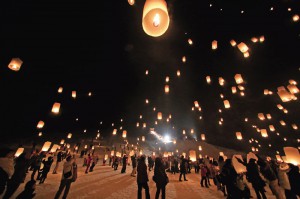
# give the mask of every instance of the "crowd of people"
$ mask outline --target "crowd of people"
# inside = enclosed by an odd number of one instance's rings
[[[189,157],[180,156],[158,157],[132,154],[129,158],[127,154],[123,154],[122,157],[113,156],[109,157],[109,164],[116,172],[118,169],[118,165],[122,164],[121,174],[125,174],[127,166],[131,165],[132,170],[129,174],[137,179],[137,198],[142,199],[142,190],[145,190],[145,195],[146,199],[150,199],[149,184],[149,173],[154,171],[152,180],[156,183],[156,190],[155,199],[162,198],[166,198],[166,187],[169,182],[167,171],[171,175],[179,174],[178,181],[188,181],[187,177],[194,170],[195,174],[199,175],[199,187],[208,188],[215,185],[217,191],[221,191],[227,199],[243,199],[252,198],[249,185],[251,185],[258,199],[262,198],[266,199],[266,186],[269,186],[272,193],[277,199],[297,199],[300,195],[300,178],[299,167],[292,164],[273,160],[266,160],[257,155],[257,158],[246,159],[234,158],[247,169],[243,172],[237,173],[234,167],[232,159],[224,159],[222,155],[216,159],[208,157],[200,158],[195,161],[191,161]],[[57,199],[63,194],[63,198],[67,198],[72,183],[76,181],[78,167],[76,161],[76,157],[69,152],[62,151],[58,151],[54,154],[36,150],[31,153],[24,152],[17,157],[14,157],[14,151],[8,148],[0,148],[0,196],[5,199],[11,198],[22,183],[25,183],[26,175],[31,172],[30,179],[26,184],[24,190],[15,198],[22,199],[27,199],[34,198],[36,194],[35,189],[36,183],[43,184],[47,178],[55,159],[55,165],[52,174],[57,174],[59,171],[59,165],[63,162],[61,179],[60,184],[54,198]],[[98,156],[87,151],[79,156],[84,159],[83,166],[86,174],[93,171],[99,159]],[[105,166],[106,159],[102,161]]]

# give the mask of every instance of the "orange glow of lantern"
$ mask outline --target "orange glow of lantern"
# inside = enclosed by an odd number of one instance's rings
[[[53,107],[52,108],[52,112],[56,114],[58,114],[60,109],[60,103],[54,103]]]
[[[291,79],[290,81],[289,79],[289,84],[293,85],[297,85],[297,82],[296,81]]]
[[[203,140],[207,139],[205,138],[205,134],[201,134],[201,140],[205,141]]]
[[[187,134],[186,133],[185,129],[184,131],[183,129],[183,135]]]
[[[24,148],[18,148],[15,154],[14,155],[15,157],[19,157],[24,151]]]
[[[70,138],[68,139],[72,138],[72,133],[69,133],[67,137],[68,138]]]
[[[298,130],[298,126],[296,124],[292,124],[292,128],[295,130]]]
[[[286,126],[286,123],[282,120],[280,120],[280,124],[283,126]]]
[[[293,19],[294,22],[298,22],[299,20],[299,15],[295,14],[297,15],[294,15],[292,19]]]
[[[279,110],[281,110],[285,108],[280,104],[277,105],[277,106]]]
[[[147,71],[146,69],[145,74],[148,75],[149,73],[148,69]]]
[[[267,119],[270,119],[268,120],[272,119],[271,114],[266,114]]]
[[[149,102],[148,98],[147,100],[146,98],[145,103],[148,104]]]
[[[194,162],[196,161],[196,151],[194,150],[190,150],[189,152],[189,156],[191,161]]]
[[[180,77],[181,73],[180,74],[180,70],[177,70],[177,76]]]
[[[269,125],[269,127],[270,131],[274,132],[275,131],[275,127],[273,125]]]
[[[65,141],[63,138],[60,142],[61,146],[62,145],[66,142]]]
[[[228,100],[224,100],[223,103],[224,103],[224,107],[227,109],[231,108],[230,107],[230,104]]]
[[[264,137],[268,137],[267,130],[266,129],[262,129],[260,130],[262,137],[266,138]]]
[[[169,90],[169,85],[165,85],[165,93],[169,93],[170,89]]]
[[[280,98],[282,101],[283,102],[288,102],[292,100],[294,96],[286,90],[284,89],[285,90],[281,89],[283,90],[279,90],[277,93]]]
[[[167,84],[170,80],[169,76],[166,76],[165,82],[166,80]]]
[[[212,48],[213,50],[217,49],[218,45],[216,40],[215,40],[213,41],[212,42]]]
[[[63,87],[59,87],[58,92],[58,93],[62,93],[63,91]]]
[[[198,101],[194,101],[194,104],[197,109],[199,106],[199,105]]]
[[[219,85],[222,86],[224,85],[225,81],[222,77],[219,77]]]
[[[113,129],[113,133],[111,134],[116,135],[117,133],[117,129]]]
[[[163,0],[146,0],[145,4],[144,5],[142,23],[143,29],[145,33],[153,37],[157,37],[163,35],[167,30],[169,26],[169,21],[170,21],[167,8],[167,3]]]
[[[136,127],[139,127],[140,123],[139,125],[139,122],[137,122]]]
[[[242,84],[244,82],[242,77],[241,74],[236,74],[234,77],[237,84]]]
[[[244,43],[242,42],[238,44],[238,49],[243,53],[247,52],[249,49],[247,45]]]
[[[39,121],[37,125],[37,129],[38,128],[40,129],[44,127],[44,122],[43,121]]]
[[[241,132],[236,132],[236,136],[238,140],[242,140],[243,139],[242,136]]]
[[[232,47],[236,46],[237,42],[236,44],[235,40],[231,40],[230,42],[231,46],[234,46]]]
[[[143,128],[146,128],[147,124],[146,126],[146,123],[143,123]]]
[[[299,93],[299,90],[297,86],[295,85],[288,85],[287,87],[290,92],[290,93],[295,94]]]
[[[182,58],[182,62],[185,63],[186,63],[186,57],[184,55]]]
[[[12,58],[11,62],[9,63],[8,68],[14,71],[19,71],[23,63],[23,61],[21,59],[17,58]]]
[[[265,117],[263,113],[258,113],[258,118],[261,120],[265,120]]]
[[[41,151],[48,151],[49,150],[52,143],[48,141],[46,141],[43,146]]]
[[[254,43],[258,42],[258,38],[254,37],[253,38],[252,36],[251,41]]]
[[[145,142],[145,136],[142,136],[142,141]]]
[[[285,109],[282,111],[286,114],[289,112],[287,111],[289,110]]]
[[[264,95],[268,95],[269,94],[269,90],[268,89],[264,89]]]
[[[263,36],[262,35],[259,39],[259,40],[261,43],[265,41],[265,37]]]
[[[285,147],[283,148],[286,156],[287,161],[285,162],[293,164],[296,166],[299,166],[300,164],[300,157],[299,150],[297,148],[291,147]]]
[[[245,90],[244,86],[240,85],[238,86],[239,90],[243,91],[244,90]]]
[[[158,120],[162,120],[162,113],[160,112],[157,113],[157,118]]]
[[[125,138],[126,138],[127,134],[127,131],[125,130],[123,130],[122,137]]]
[[[135,0],[128,0],[129,5],[133,6],[135,4]]]
[[[209,85],[211,83],[211,79],[210,76],[206,76],[206,80]]]
[[[202,146],[200,146],[198,147],[199,151],[202,151]]]
[[[193,45],[193,43],[192,39],[188,39],[188,41],[189,45]]]
[[[237,91],[237,89],[234,85],[233,87],[231,87],[232,92],[234,95]]]
[[[248,58],[250,56],[249,52],[244,52],[246,53],[243,53],[244,58]]]
[[[75,100],[76,96],[76,91],[72,91],[72,96]]]

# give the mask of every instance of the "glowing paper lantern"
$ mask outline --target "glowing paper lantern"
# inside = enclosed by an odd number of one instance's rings
[[[298,16],[297,14],[293,16],[293,21],[295,22],[299,21],[299,14]]]
[[[242,74],[236,74],[234,78],[235,78],[236,83],[239,84],[243,83],[243,79],[241,75]]]
[[[147,69],[145,73],[147,76],[149,72]]]
[[[286,90],[284,89],[279,89],[279,91],[277,93],[280,98],[282,101],[283,102],[288,102],[292,100],[294,96]],[[279,88],[281,88],[280,86]]]
[[[205,134],[201,134],[201,140],[205,141],[203,140],[207,139],[205,138]]]
[[[197,109],[199,106],[199,105],[198,101],[194,101],[194,104]]]
[[[46,142],[45,142],[43,146],[41,151],[48,151],[50,148],[51,144],[52,143],[48,141]]]
[[[210,76],[206,76],[206,80],[209,85],[211,83],[211,79]]]
[[[63,91],[63,87],[59,87],[58,92],[58,93],[62,93]]]
[[[54,144],[51,149],[51,150],[49,151],[53,153],[57,151],[58,148],[59,150],[59,145],[55,144]]]
[[[121,157],[121,153],[120,152],[116,152],[116,156],[119,157]]]
[[[143,123],[143,128],[146,128],[147,124],[146,126],[146,123]]]
[[[238,49],[243,53],[247,52],[249,49],[247,45],[244,43],[242,42],[238,44]]]
[[[139,127],[140,123],[139,125],[139,122],[137,122],[136,127]]]
[[[270,131],[274,132],[275,131],[275,127],[273,125],[269,125],[269,127]]]
[[[227,109],[230,108],[230,104],[228,100],[224,100],[223,103],[224,103],[224,107]]]
[[[17,157],[18,157],[24,152],[24,148],[18,148],[14,156]]]
[[[143,11],[142,25],[145,32],[147,34],[151,36],[156,37],[163,35],[167,30],[169,26],[169,17],[167,7],[167,3],[163,0],[146,0]]]
[[[243,91],[244,90],[245,90],[244,86],[240,85],[238,86],[239,90]]]
[[[58,114],[60,109],[60,103],[54,103],[53,107],[52,108],[52,112],[56,114]]]
[[[170,79],[169,76],[166,76],[166,77],[165,81],[168,82],[169,82]]]
[[[193,45],[193,41],[190,39],[188,39],[188,41],[189,45]]]
[[[169,93],[169,85],[165,85],[165,93]]]
[[[160,112],[157,113],[157,118],[158,120],[162,120],[162,113]]]
[[[290,81],[289,79],[289,84],[293,85],[297,85],[297,82],[296,81],[291,79]]]
[[[23,62],[21,59],[17,58],[12,58],[11,62],[9,63],[8,68],[14,71],[19,71]]]
[[[258,42],[258,38],[254,37],[253,38],[252,36],[251,41],[254,43]]]
[[[267,130],[266,129],[262,129],[260,130],[262,137],[268,137]]]
[[[122,134],[122,137],[125,138],[126,138],[127,134],[127,131],[125,129]]]
[[[186,57],[184,55],[182,58],[182,62],[185,63],[186,61]]]
[[[148,98],[147,100],[146,98],[145,103],[148,104],[149,102]]]
[[[112,134],[115,135],[117,134],[117,129],[114,129]]]
[[[258,113],[258,118],[261,120],[265,120],[265,117],[263,113]]]
[[[62,145],[66,142],[65,141],[63,138],[60,142],[61,146]]]
[[[296,124],[292,124],[292,128],[295,130],[298,130],[298,126]]]
[[[197,158],[196,153],[196,151],[194,150],[190,150],[189,152],[189,156],[191,161],[194,162],[196,161],[196,156]]]
[[[181,73],[180,74],[180,70],[177,70],[177,76],[180,77]]]
[[[224,152],[219,152],[219,156],[224,156]]]
[[[142,136],[142,141],[145,142],[145,136]]]
[[[199,145],[198,149],[200,150],[198,151],[202,151],[202,146]]]
[[[280,124],[283,126],[287,125],[286,124],[283,120],[280,120]]]
[[[283,161],[280,155],[276,155],[276,160],[280,162],[284,162]]]
[[[250,56],[249,52],[244,52],[246,53],[243,53],[244,58],[248,58]]]
[[[240,155],[233,155],[232,160],[232,164],[235,170],[238,174],[245,173],[247,172],[247,170],[245,166],[239,162],[238,161],[236,158],[240,158],[238,159],[243,160],[242,156]]]
[[[69,133],[67,137],[67,138],[71,139],[72,137],[72,133]]]
[[[269,94],[269,90],[268,89],[264,89],[264,95],[268,95]]]
[[[72,96],[75,100],[76,96],[76,91],[72,91]]]
[[[128,0],[129,5],[131,5],[131,6],[135,4],[135,0]]]
[[[290,163],[291,163],[297,166],[300,165],[300,157],[299,150],[297,148],[291,147],[285,147],[283,148],[286,156],[287,161],[285,162]]]
[[[222,77],[219,77],[219,85],[222,86],[224,85],[225,81]]]
[[[289,112],[287,111],[289,110],[285,109],[282,111],[287,114]]]
[[[265,41],[265,37],[263,36],[262,35],[259,39],[259,40],[261,43]]]
[[[42,136],[42,132],[39,132],[38,136],[41,137]]]
[[[236,136],[238,140],[242,140],[243,139],[242,136],[241,132],[236,132]]]
[[[290,92],[290,93],[295,94],[299,93],[299,90],[297,86],[295,85],[288,85],[287,87]]]
[[[280,104],[277,105],[277,106],[279,110],[282,110],[283,108],[284,107]]]
[[[187,134],[186,133],[185,129],[184,131],[183,129],[183,135]]]
[[[231,89],[233,94],[235,94],[237,91],[237,89],[234,85]]]
[[[236,46],[237,42],[236,44],[235,40],[231,40],[230,42],[231,46],[234,46],[232,47]]]
[[[268,120],[272,119],[271,114],[266,114],[267,119],[270,119]]]
[[[38,128],[40,129],[44,127],[44,122],[43,121],[39,121],[37,125],[37,129]]]
[[[217,41],[215,40],[213,41],[212,42],[212,48],[213,50],[217,49],[218,45],[217,46]]]

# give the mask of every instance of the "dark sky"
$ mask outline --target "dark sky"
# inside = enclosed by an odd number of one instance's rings
[[[183,129],[189,132],[191,128],[195,129],[195,137],[200,140],[200,133],[205,133],[208,143],[234,148],[250,150],[252,145],[247,141],[251,138],[257,139],[262,146],[262,150],[268,150],[268,144],[272,144],[271,150],[279,149],[283,146],[298,146],[299,131],[292,130],[291,124],[295,123],[299,126],[300,107],[299,100],[283,104],[276,94],[277,86],[288,86],[288,80],[293,79],[300,83],[299,68],[300,22],[292,22],[292,16],[300,13],[300,3],[295,0],[269,1],[253,0],[213,0],[167,0],[170,19],[170,27],[162,37],[154,38],[145,34],[141,26],[144,1],[138,0],[134,6],[130,6],[126,0],[88,1],[27,1],[16,0],[1,2],[0,37],[1,125],[1,141],[17,138],[36,139],[38,132],[36,125],[39,120],[44,120],[43,139],[54,138],[58,140],[66,136],[69,131],[77,138],[81,137],[85,128],[93,136],[99,128],[104,138],[110,137],[113,129],[111,123],[128,130],[128,136],[138,136],[145,135],[150,139],[155,139],[148,133],[150,127],[155,127],[159,134],[168,134],[180,141]],[[243,75],[246,97],[231,94],[231,86],[235,85],[234,76],[237,72]],[[230,39],[246,43],[250,49],[250,57],[245,59],[239,50],[229,44]],[[260,128],[268,128],[268,124],[273,124],[280,135],[269,131],[269,138],[262,138],[251,125],[256,125]],[[19,72],[10,71],[7,66],[12,57],[19,57],[24,62]],[[172,114],[171,123],[161,122],[159,126],[154,125],[157,113],[152,110],[154,106],[165,116]],[[51,115],[51,109],[54,102],[61,102],[61,113],[57,116]],[[262,122],[256,117],[259,112],[272,114],[272,120]],[[231,103],[231,109],[224,110],[223,102],[219,96],[221,92]],[[165,76],[170,76],[170,94],[164,94]],[[250,38],[265,35],[265,43],[252,43]],[[201,106],[202,112],[190,111],[196,99]],[[286,115],[275,107],[279,102],[290,112]],[[264,96],[262,90],[266,88],[272,90],[275,94],[271,96]],[[147,129],[135,128],[136,122],[147,123]],[[238,142],[235,136],[235,131],[241,131],[244,139]],[[218,86],[218,77],[223,77],[226,81],[225,87]],[[210,47],[213,40],[218,40],[218,49],[214,51]],[[208,86],[204,77],[211,75],[212,84]],[[77,96],[75,100],[71,98],[71,90],[77,90]],[[281,127],[279,123],[281,119],[287,122],[287,127]],[[64,89],[63,93],[58,95],[57,90],[61,85]],[[187,57],[187,63],[181,63],[182,55]],[[176,70],[181,70],[181,78],[176,77]],[[222,116],[224,124],[219,127],[218,122]],[[191,47],[188,43],[190,37],[194,43]],[[149,99],[151,104],[145,105],[145,99]],[[249,123],[244,122],[245,117],[249,118]],[[143,114],[143,120],[139,119],[139,114]],[[88,92],[92,92],[92,97],[88,97]],[[148,68],[149,76],[144,74]],[[217,109],[223,109],[221,115]],[[125,119],[121,125],[120,118]]]

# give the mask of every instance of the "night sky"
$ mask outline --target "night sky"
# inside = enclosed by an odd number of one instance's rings
[[[300,21],[294,23],[293,16],[300,13],[300,3],[296,0],[280,0],[275,1],[247,0],[240,1],[232,0],[167,0],[170,22],[169,28],[165,34],[156,38],[148,36],[142,29],[142,16],[144,0],[136,0],[135,5],[130,6],[126,0],[88,1],[27,1],[15,0],[1,3],[0,20],[1,27],[0,41],[1,126],[0,130],[1,142],[11,142],[11,138],[16,138],[19,142],[39,139],[45,141],[50,138],[58,140],[66,137],[68,132],[72,132],[75,139],[87,135],[96,136],[98,129],[105,140],[111,136],[113,129],[122,127],[127,130],[130,137],[146,136],[150,141],[155,139],[149,132],[149,128],[154,128],[161,135],[169,135],[179,141],[183,139],[182,130],[186,130],[188,138],[200,140],[200,134],[205,133],[207,143],[233,148],[248,150],[261,144],[261,151],[276,151],[285,146],[298,147],[299,131],[292,128],[290,124],[297,124],[300,129],[300,109],[299,100],[283,103],[277,94],[277,86],[288,86],[290,78],[300,83],[299,49],[300,45]],[[234,77],[238,72],[244,78],[245,97],[231,93],[231,87],[236,85]],[[250,49],[250,57],[245,59],[239,49],[230,45],[230,39],[246,43]],[[13,57],[18,57],[24,62],[19,72],[11,71],[7,66]],[[51,109],[54,102],[61,102],[60,115],[52,115]],[[271,113],[272,120],[259,121],[257,113]],[[269,138],[263,138],[252,125],[268,130]],[[170,94],[164,94],[165,77],[170,76]],[[164,122],[154,125],[158,111],[163,112]],[[225,109],[220,94],[230,101],[231,109]],[[265,42],[252,43],[251,38],[265,36]],[[191,111],[195,101],[198,101],[203,111]],[[39,120],[44,120],[45,126],[41,131],[35,127]],[[218,84],[218,77],[223,77],[226,82],[224,88]],[[238,131],[242,132],[243,140],[239,142],[234,134]],[[213,39],[218,41],[218,48],[213,51],[211,47]],[[288,115],[277,108],[278,103],[288,110]],[[264,96],[264,88],[273,91],[273,95]],[[277,132],[270,132],[268,127],[272,123],[275,127]],[[72,90],[77,90],[77,98],[73,99],[71,95]],[[208,85],[205,78],[208,74],[213,81]],[[169,123],[165,121],[169,114],[173,115]],[[287,125],[281,126],[279,120],[284,120]],[[176,76],[177,69],[181,71],[181,77]],[[223,125],[219,125],[219,119],[223,117]],[[147,128],[141,128],[143,122],[147,123]],[[194,45],[189,45],[188,39],[192,39]],[[181,62],[184,55],[187,59],[186,63]],[[56,92],[61,85],[63,93]],[[251,138],[260,142],[249,143]],[[43,136],[38,138],[39,131],[43,132]],[[190,135],[190,129],[194,129],[195,133]],[[136,127],[136,122],[140,122],[140,128]],[[122,136],[120,129],[117,136]],[[151,103],[145,104],[147,98]],[[92,97],[87,95],[92,91]],[[147,69],[149,74],[145,75]]]

